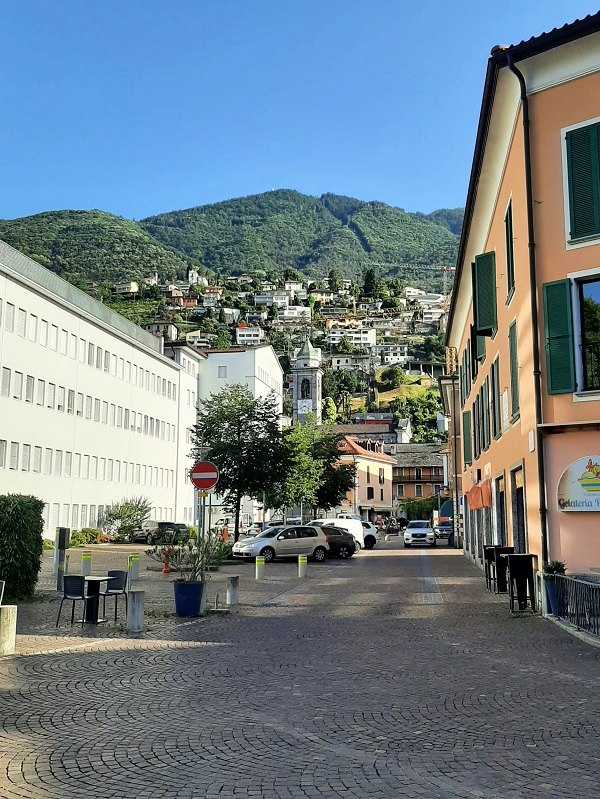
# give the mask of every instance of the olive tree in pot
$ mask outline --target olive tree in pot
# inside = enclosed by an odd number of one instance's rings
[[[179,575],[174,581],[174,592],[176,615],[180,617],[187,617],[204,615],[206,603],[206,583],[210,576],[206,573],[218,566],[225,556],[223,544],[219,536],[207,532],[206,537],[188,541],[183,545],[160,544],[147,551],[150,558],[164,564],[167,559],[171,570]]]
[[[566,572],[566,565],[563,561],[552,560],[546,564],[543,571],[546,594],[551,611],[554,616],[559,616],[559,607],[555,575],[564,575]]]

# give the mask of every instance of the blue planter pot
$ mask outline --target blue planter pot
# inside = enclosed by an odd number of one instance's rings
[[[552,580],[545,579],[546,594],[548,600],[548,604],[553,615],[558,616],[559,609],[558,604],[558,600],[556,583]]]
[[[174,582],[174,591],[176,614],[179,617],[191,617],[200,615],[201,605],[203,592],[205,587],[205,583],[195,582]]]

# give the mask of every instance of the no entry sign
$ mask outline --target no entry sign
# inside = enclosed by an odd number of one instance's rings
[[[215,464],[209,461],[199,461],[193,466],[191,473],[191,480],[194,486],[200,490],[209,490],[215,487],[219,478],[219,472]]]

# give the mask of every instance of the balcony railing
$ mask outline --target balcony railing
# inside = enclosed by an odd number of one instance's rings
[[[579,576],[574,576],[554,575],[554,583],[556,587],[558,609],[558,617],[566,620],[580,629],[596,635],[600,635],[600,576],[597,581],[594,576],[585,575]]]

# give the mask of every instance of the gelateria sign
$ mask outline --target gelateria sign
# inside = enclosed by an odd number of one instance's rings
[[[563,511],[593,511],[600,512],[600,455],[583,457],[571,463],[562,474],[558,484],[557,500],[559,509]]]

